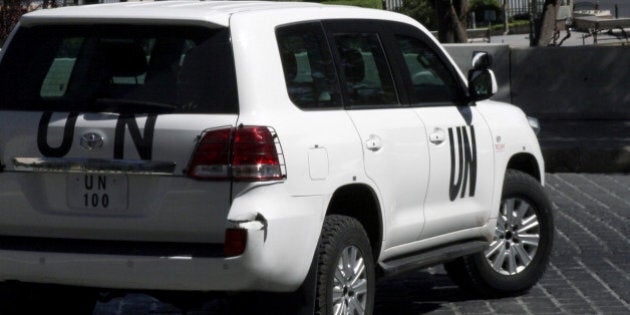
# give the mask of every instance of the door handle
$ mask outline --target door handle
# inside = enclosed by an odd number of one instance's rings
[[[438,145],[444,142],[446,137],[445,134],[444,130],[437,128],[429,135],[429,141],[434,144],[437,145]]]
[[[375,135],[370,135],[368,139],[366,141],[366,146],[368,150],[373,151],[377,151],[381,149],[382,147],[382,140],[379,136]]]

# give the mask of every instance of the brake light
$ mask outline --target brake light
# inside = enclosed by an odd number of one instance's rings
[[[188,172],[189,176],[200,179],[225,179],[229,178],[230,148],[232,133],[232,128],[225,129],[213,130],[205,132],[199,142],[195,153],[192,158]]]
[[[284,177],[284,165],[281,161],[282,154],[278,140],[272,128],[261,126],[244,126],[236,128],[228,128],[208,131],[203,134],[189,167],[188,175],[194,178],[203,179],[227,179],[251,181],[280,180]]]

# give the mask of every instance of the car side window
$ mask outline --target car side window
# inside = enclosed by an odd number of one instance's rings
[[[376,105],[381,106],[395,104],[399,103],[390,71],[378,35],[374,33],[356,33],[354,34],[334,34],[334,39],[339,57],[341,73],[343,77],[343,86],[348,98],[347,102],[349,106]]]
[[[439,57],[437,53],[422,41],[416,38],[400,35],[396,35],[396,40],[401,53],[407,68],[409,76],[411,81],[412,89],[409,93],[412,103],[451,103],[456,102],[459,98],[459,86],[452,73],[446,66]]]
[[[322,108],[341,108],[341,99],[331,54],[320,23],[308,23],[277,28],[276,34],[288,93],[292,102],[301,108],[307,109]]]

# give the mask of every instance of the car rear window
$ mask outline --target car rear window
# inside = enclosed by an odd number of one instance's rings
[[[125,25],[75,26],[39,26],[19,29],[7,50],[0,66],[0,109],[26,110],[99,112],[103,111],[122,112],[228,113],[236,113],[238,109],[236,81],[233,57],[227,28],[216,29],[184,26],[145,26]]]

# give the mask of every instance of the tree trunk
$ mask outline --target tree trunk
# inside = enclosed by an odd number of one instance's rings
[[[4,42],[7,38],[23,13],[20,0],[4,0],[3,4],[0,9],[0,45],[4,44]]]
[[[541,26],[538,33],[536,37],[538,40],[536,46],[540,47],[547,46],[551,43],[554,34],[556,30],[556,22],[557,12],[559,8],[558,5],[558,0],[545,0],[542,16]]]
[[[435,7],[438,17],[438,24],[439,28],[438,35],[440,42],[447,43],[452,43],[456,42],[460,43],[464,43],[468,41],[466,30],[466,19],[468,4],[468,0],[435,0]]]

